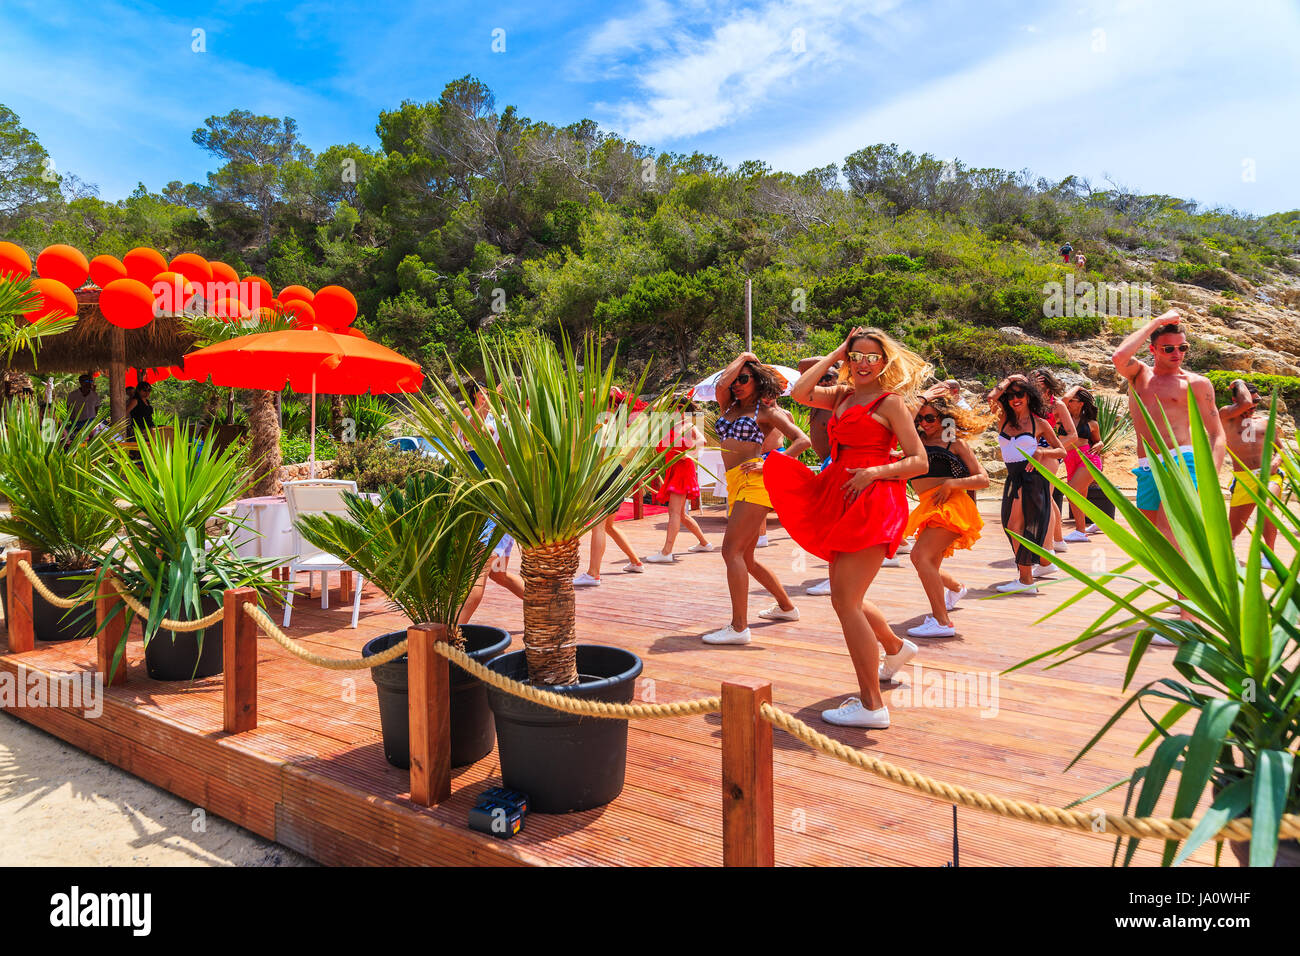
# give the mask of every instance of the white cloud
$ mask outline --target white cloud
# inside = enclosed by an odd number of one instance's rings
[[[609,21],[597,31],[602,48],[610,53],[655,44],[656,53],[634,66],[623,64],[635,78],[642,95],[613,104],[597,104],[597,108],[612,116],[615,129],[642,143],[677,140],[727,126],[759,106],[775,91],[795,83],[800,75],[847,60],[853,53],[841,40],[855,35],[896,5],[899,0],[774,0],[760,7],[723,10],[696,8],[691,23],[675,22],[675,30],[664,26],[654,40],[632,39],[627,21]],[[667,25],[667,7],[659,6],[656,13]]]

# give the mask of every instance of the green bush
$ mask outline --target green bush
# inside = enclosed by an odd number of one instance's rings
[[[308,435],[290,435],[282,433],[280,441],[282,464],[297,464],[307,462],[310,456],[310,439]],[[329,432],[319,428],[316,435],[316,457],[318,461],[331,460],[337,457],[337,444]]]
[[[1212,316],[1224,319],[1230,318],[1235,314],[1234,309],[1230,306],[1219,304],[1209,306],[1208,312]]]
[[[1077,369],[1078,365],[1050,348],[1023,343],[1008,342],[996,330],[983,328],[961,328],[954,331],[934,335],[925,342],[924,354],[932,361],[946,369],[950,375],[967,372],[1002,374],[1044,366]]]
[[[1104,323],[1101,316],[1060,316],[1058,317],[1042,317],[1038,320],[1037,327],[1041,334],[1071,339],[1092,337],[1100,334]]]
[[[1217,401],[1221,404],[1230,404],[1233,400],[1230,393],[1230,384],[1237,379],[1256,386],[1266,402],[1276,388],[1282,401],[1290,407],[1295,407],[1293,403],[1300,402],[1300,377],[1242,372],[1227,370],[1210,370],[1205,373],[1215,387]]]
[[[373,436],[354,442],[341,444],[338,448],[335,478],[356,480],[359,492],[376,492],[387,486],[405,486],[407,477],[434,469],[436,460],[412,452],[403,452],[388,444],[383,436]]]

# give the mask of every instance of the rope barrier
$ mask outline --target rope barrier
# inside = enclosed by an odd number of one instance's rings
[[[30,581],[34,590],[38,593],[49,603],[59,608],[70,609],[77,606],[81,603],[75,599],[68,599],[62,598],[50,591],[34,570],[29,561],[23,560],[18,562],[18,567]]]
[[[342,670],[373,668],[389,662],[401,656],[407,652],[408,641],[403,640],[379,653],[368,657],[342,659],[322,656],[308,650],[284,633],[271,619],[263,609],[252,603],[248,603],[244,605],[244,612],[255,621],[263,632],[292,654],[308,662],[327,669]]]
[[[222,620],[224,616],[224,606],[203,618],[190,622],[173,620],[165,618],[158,622],[159,628],[181,633],[193,632],[204,629]],[[125,590],[121,583],[111,577],[109,581],[127,606],[138,615],[148,618],[150,609]]]
[[[856,767],[918,792],[968,807],[1023,821],[1087,832],[1103,832],[1135,838],[1185,840],[1197,825],[1198,820],[1149,817],[1134,818],[1103,811],[1069,810],[985,793],[917,774],[849,747],[822,734],[792,715],[768,703],[763,703],[760,708],[763,718],[815,749]],[[1239,818],[1224,825],[1214,837],[1218,840],[1250,840],[1251,819]],[[1279,838],[1300,836],[1300,815],[1285,814],[1279,828]]]

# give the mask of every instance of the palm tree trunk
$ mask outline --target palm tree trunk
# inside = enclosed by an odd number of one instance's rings
[[[521,571],[525,584],[523,606],[525,651],[529,678],[535,684],[564,685],[577,683],[575,617],[573,579],[579,565],[579,540],[575,539],[535,549],[526,549],[522,551]]]
[[[249,458],[257,478],[251,493],[256,496],[276,494],[277,473],[281,464],[280,429],[275,403],[275,392],[256,390],[251,392],[248,407],[248,417],[250,433]]]

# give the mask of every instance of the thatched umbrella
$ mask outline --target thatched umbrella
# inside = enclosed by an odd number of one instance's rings
[[[186,332],[181,319],[165,316],[158,318],[141,328],[125,330],[108,322],[98,307],[99,290],[93,288],[76,292],[79,307],[77,325],[69,331],[44,340],[34,363],[31,354],[16,354],[10,367],[21,372],[78,372],[90,369],[105,369],[109,376],[111,421],[118,422],[126,419],[125,377],[128,367],[151,367],[180,365],[184,354],[194,349],[194,337]]]

